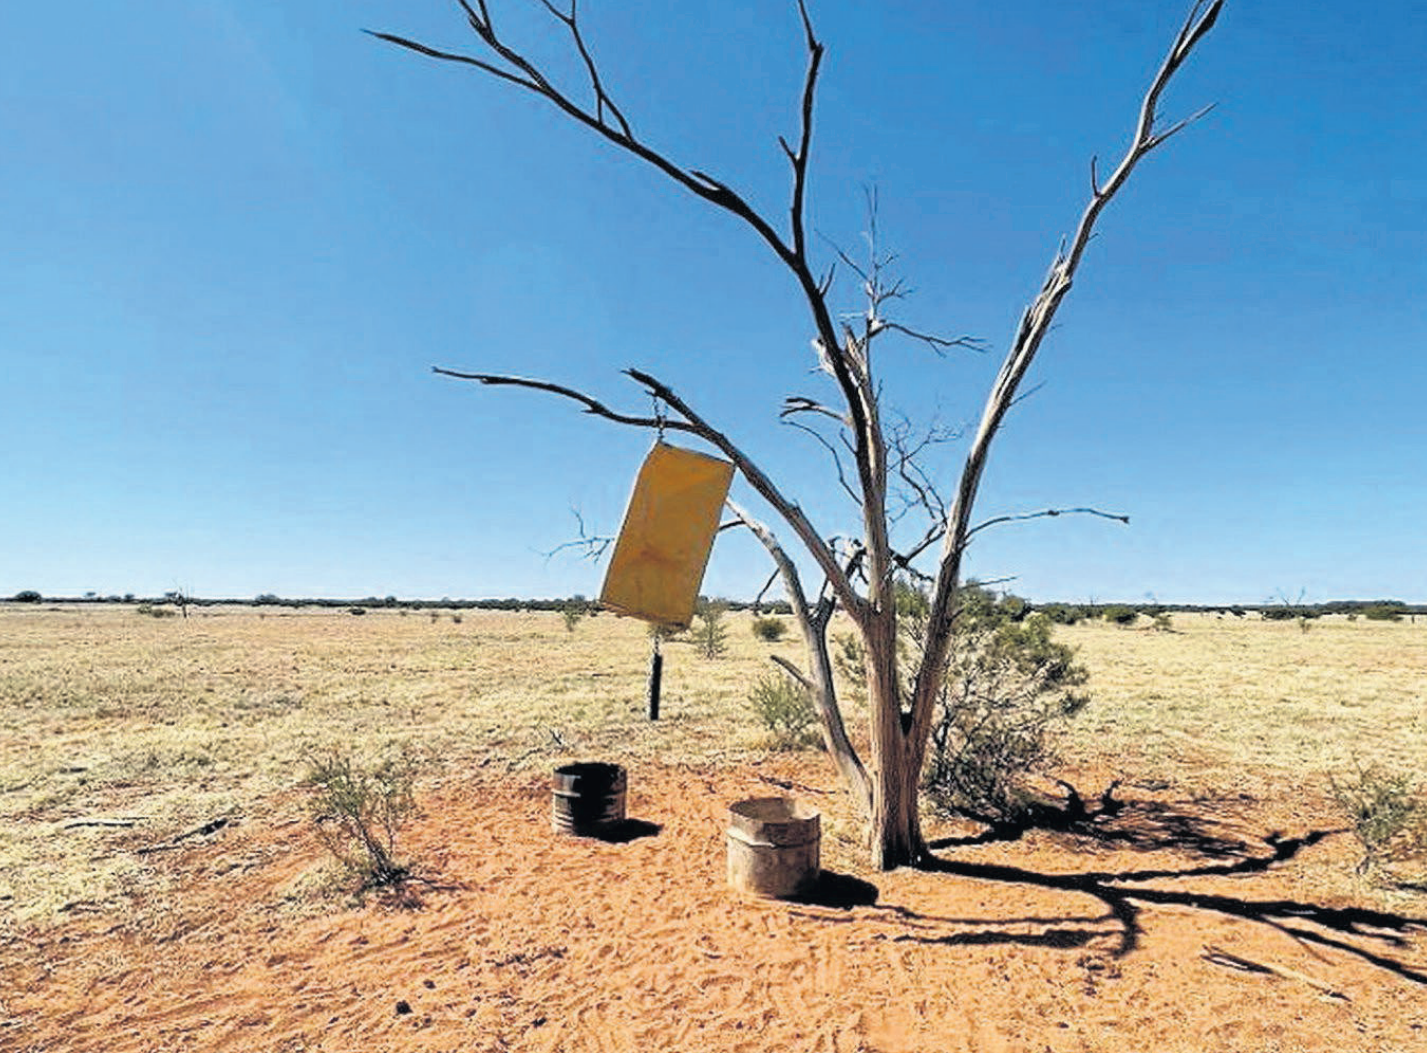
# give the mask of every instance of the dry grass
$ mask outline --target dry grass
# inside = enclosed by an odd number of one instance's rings
[[[663,719],[652,725],[643,716],[649,640],[642,624],[601,615],[567,633],[559,614],[464,612],[461,622],[422,613],[201,609],[188,619],[153,619],[123,607],[25,608],[0,604],[0,928],[40,924],[89,910],[162,911],[167,881],[161,848],[219,818],[300,822],[299,786],[310,756],[339,748],[368,759],[400,747],[421,758],[428,787],[469,770],[539,768],[573,755],[713,766],[745,762],[765,745],[746,698],[773,652],[797,659],[802,648],[794,638],[772,646],[754,638],[747,615],[731,615],[728,656],[703,660],[688,645],[666,644]],[[1180,615],[1171,634],[1084,624],[1062,631],[1091,670],[1093,702],[1062,751],[1075,763],[1141,778],[1254,789],[1256,796],[1308,790],[1326,800],[1329,772],[1350,770],[1354,758],[1408,771],[1427,754],[1427,625],[1323,620],[1304,633],[1297,625]]]
[[[1427,754],[1427,686],[1420,672],[1427,667],[1427,624],[1354,621],[1334,616],[1313,622],[1305,633],[1296,622],[1274,622],[1209,615],[1176,615],[1172,634],[1091,624],[1064,628],[1062,638],[1076,646],[1092,674],[1093,705],[1077,723],[1077,742],[1082,751],[1102,747],[1106,756],[1129,755],[1169,771],[1209,767],[1239,779],[1306,782],[1326,792],[1328,772],[1351,770],[1355,758],[1376,761],[1389,770],[1413,771]]]

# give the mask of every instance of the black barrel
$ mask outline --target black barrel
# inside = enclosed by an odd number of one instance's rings
[[[600,762],[579,762],[555,768],[552,783],[552,828],[557,833],[579,835],[596,834],[625,821],[626,771],[619,765]]]

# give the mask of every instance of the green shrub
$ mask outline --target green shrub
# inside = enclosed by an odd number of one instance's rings
[[[776,643],[780,641],[787,635],[787,623],[780,618],[774,617],[755,617],[752,622],[752,631],[755,637],[765,642]]]
[[[755,684],[749,695],[750,706],[763,727],[768,730],[776,747],[780,749],[799,749],[816,744],[819,740],[818,715],[810,694],[806,688],[785,675],[767,674]]]
[[[1042,613],[1018,621],[980,590],[964,603],[954,648],[931,739],[925,779],[930,798],[945,809],[992,822],[1016,821],[1027,807],[1026,779],[1053,763],[1052,732],[1083,709],[1089,697],[1077,690],[1088,681],[1088,671],[1074,663],[1074,649],[1053,640],[1053,622]]]
[[[164,606],[157,606],[145,603],[139,605],[136,609],[137,614],[154,617],[159,619],[172,617],[176,617],[178,612],[171,608]]]
[[[560,606],[560,611],[566,631],[572,634],[578,625],[590,612],[588,604],[582,601],[570,601]]]
[[[1112,604],[1104,607],[1101,613],[1102,618],[1106,621],[1114,624],[1123,626],[1132,625],[1139,617],[1138,612],[1131,607],[1121,604]]]
[[[304,783],[314,791],[309,808],[319,840],[350,874],[359,880],[358,891],[398,887],[411,876],[410,868],[396,859],[397,837],[402,823],[416,811],[412,787],[414,766],[407,755],[386,760],[369,770],[361,769],[348,755],[334,752],[330,756],[312,760]]]
[[[42,601],[42,597],[41,593],[35,590],[22,590],[13,597],[13,602],[26,603],[38,603]]]
[[[923,779],[930,800],[940,808],[991,823],[1012,822],[1024,814],[1028,801],[1027,780],[1053,763],[1052,733],[1087,705],[1088,697],[1076,690],[1088,681],[1088,672],[1074,663],[1074,649],[1052,640],[1054,624],[1045,613],[1036,612],[1018,621],[1019,607],[970,582],[962,587],[947,677],[938,701]],[[897,599],[902,670],[910,671],[919,665],[926,638],[929,607],[926,595],[910,584],[899,583]],[[835,663],[858,686],[865,681],[865,659],[861,641],[849,633],[834,637]],[[904,697],[910,697],[911,683],[902,686]]]
[[[697,605],[694,623],[689,632],[690,639],[703,657],[711,659],[718,658],[725,654],[728,648],[727,638],[729,629],[725,621],[727,604],[721,601],[712,601],[701,599]]]
[[[1357,870],[1364,872],[1398,858],[1419,858],[1427,853],[1427,786],[1419,785],[1410,775],[1387,773],[1373,766],[1365,768],[1359,766],[1351,778],[1334,778],[1331,783],[1334,799],[1348,818],[1351,830],[1365,852]]]

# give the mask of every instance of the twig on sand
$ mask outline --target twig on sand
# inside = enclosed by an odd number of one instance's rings
[[[149,854],[176,849],[182,847],[181,843],[190,838],[204,836],[217,832],[235,821],[236,817],[230,816],[212,820],[174,837],[170,841],[154,845],[142,847],[136,850],[137,854]]]
[[[1330,998],[1346,1001],[1351,1001],[1349,996],[1320,980],[1289,968],[1270,963],[1263,963],[1232,954],[1214,945],[1205,945],[1203,958],[1210,963],[1244,972],[1274,975],[1281,978],[1304,983]]]
[[[148,817],[124,817],[113,819],[95,818],[74,820],[62,825],[61,830],[68,830],[89,827],[112,828],[126,828],[135,826],[138,822],[145,821]]]

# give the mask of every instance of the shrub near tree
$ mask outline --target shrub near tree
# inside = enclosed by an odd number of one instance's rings
[[[1044,612],[1025,614],[1026,602],[1015,596],[997,597],[985,589],[970,583],[962,588],[955,648],[938,702],[924,781],[929,796],[938,807],[989,823],[1014,822],[1029,801],[1028,780],[1054,761],[1051,739],[1055,730],[1083,709],[1089,698],[1078,690],[1089,680],[1087,671],[1074,663],[1074,649],[1053,639],[1054,624]],[[926,643],[929,601],[925,593],[904,582],[898,585],[897,597],[902,635],[898,645],[912,668]],[[864,671],[856,639],[840,637],[840,665],[854,679]]]
[[[761,678],[754,686],[749,695],[750,706],[755,716],[769,733],[775,747],[781,749],[798,749],[813,745],[818,741],[818,716],[810,694],[806,687],[779,673],[770,673]]]

